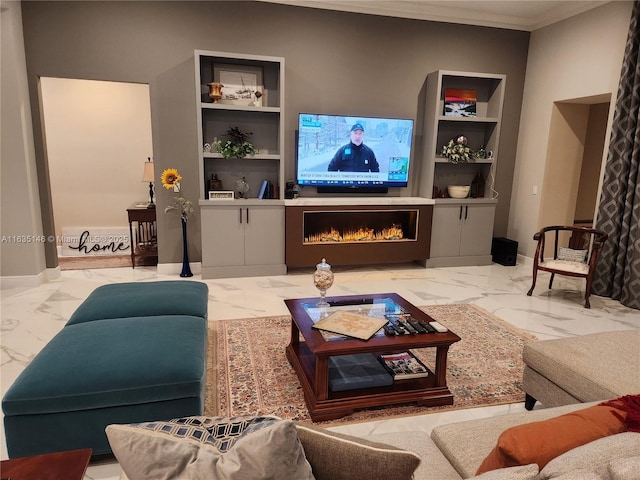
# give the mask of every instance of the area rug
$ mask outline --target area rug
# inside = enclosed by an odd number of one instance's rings
[[[225,416],[270,414],[301,421],[311,421],[304,402],[303,392],[297,377],[285,356],[285,349],[290,339],[290,315],[236,320],[224,320],[210,323],[210,337],[206,414]],[[333,423],[341,423],[367,421],[395,416],[419,415],[432,412],[519,402],[525,401],[521,383],[523,371],[522,352],[525,343],[536,338],[516,328],[479,307],[467,304],[419,307],[432,317],[459,335],[463,339],[449,348],[447,368],[447,383],[454,396],[454,404],[450,406],[434,407],[419,406],[413,403],[359,410]],[[435,363],[435,348],[424,348],[411,351],[433,370]]]

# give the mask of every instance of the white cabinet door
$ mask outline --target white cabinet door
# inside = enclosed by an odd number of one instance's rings
[[[240,207],[232,206],[222,206],[218,207],[201,209],[202,247],[202,260],[203,266],[225,266],[244,265],[245,253],[244,239],[245,235],[245,224],[240,222],[240,215],[245,213]]]
[[[284,263],[285,227],[285,212],[283,206],[257,206],[243,209],[245,216],[245,258],[244,260],[246,265],[275,265]]]
[[[430,258],[445,257],[451,257],[460,255],[460,240],[462,221],[461,215],[462,209],[462,205],[456,204],[450,205],[435,205],[433,213],[432,230],[430,254]]]
[[[489,255],[491,251],[491,247],[495,212],[495,205],[485,204],[477,205],[464,205],[463,220],[460,239],[460,256],[466,256]]]
[[[453,203],[451,204],[436,204],[434,208],[432,227],[430,258],[435,259],[441,258],[456,259],[450,264],[463,265],[466,257],[470,260],[468,264],[478,264],[479,257],[486,257],[490,255],[495,211],[495,204]],[[431,263],[437,266],[444,266],[450,263],[435,263]]]

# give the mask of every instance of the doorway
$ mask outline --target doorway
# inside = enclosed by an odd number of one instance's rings
[[[73,269],[96,268],[103,266],[131,266],[129,230],[127,208],[148,201],[150,183],[142,181],[144,165],[148,158],[153,158],[149,85],[119,82],[41,77],[39,85],[45,148],[48,165],[59,264],[63,270],[66,265]],[[77,248],[88,231],[91,239],[101,239],[100,248]]]
[[[553,106],[546,162],[538,226],[551,225],[570,225],[593,226],[596,214],[602,168],[605,158],[604,151],[606,130],[609,114],[611,94],[557,102]]]

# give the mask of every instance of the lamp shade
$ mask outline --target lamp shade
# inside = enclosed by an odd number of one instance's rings
[[[154,182],[154,163],[153,161],[149,161],[144,163],[144,169],[143,173],[142,182]]]

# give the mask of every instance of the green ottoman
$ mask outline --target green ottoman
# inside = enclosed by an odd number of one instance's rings
[[[111,452],[105,432],[106,425],[117,423],[133,423],[204,414],[207,346],[207,285],[199,282],[178,282],[115,284],[99,288],[88,297],[65,327],[39,352],[6,393],[2,401],[7,448],[10,458],[92,447],[94,456]],[[160,314],[163,310],[190,314]]]
[[[204,283],[192,281],[157,281],[155,282],[134,282],[110,284],[99,287],[91,293],[72,315],[67,324],[71,325],[89,321],[105,319],[160,315],[188,315],[206,318],[207,314],[208,286]]]
[[[174,316],[137,317],[134,322],[115,319],[67,326],[48,343],[6,393],[2,403],[8,451],[10,458],[56,451],[91,448],[94,454],[110,453],[110,448],[104,430],[108,424],[160,420],[203,414],[206,377],[207,321],[199,317]]]

